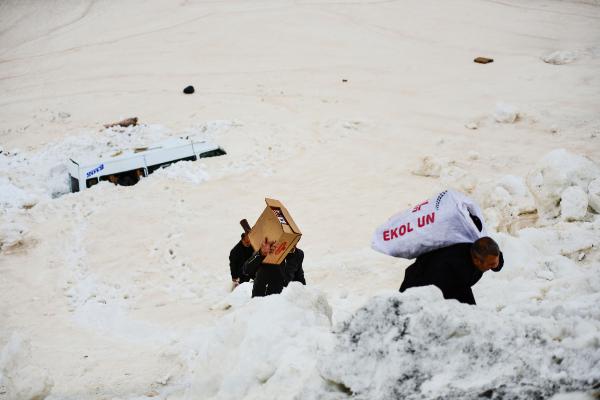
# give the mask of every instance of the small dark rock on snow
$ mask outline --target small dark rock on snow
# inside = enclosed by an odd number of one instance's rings
[[[190,94],[194,93],[195,90],[193,86],[189,85],[191,86],[188,86],[182,91],[186,94]]]

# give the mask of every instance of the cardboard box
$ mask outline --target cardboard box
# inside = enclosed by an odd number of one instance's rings
[[[274,253],[268,255],[263,262],[269,264],[280,264],[291,250],[297,244],[300,239],[302,234],[289,213],[282,203],[277,200],[265,198],[267,206],[250,232],[249,236],[252,246],[255,251],[259,250],[266,237],[269,242],[275,241],[275,249]]]

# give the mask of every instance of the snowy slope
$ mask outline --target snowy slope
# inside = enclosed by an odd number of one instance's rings
[[[599,8],[589,2],[551,1],[366,2],[270,1],[184,2],[167,5],[161,1],[27,3],[8,0],[0,4],[0,386],[0,399],[209,399],[570,398],[588,399],[600,390],[600,225]],[[446,188],[465,191],[481,205],[488,226],[505,254],[504,270],[486,274],[474,288],[477,307],[442,300],[433,287],[397,293],[409,261],[385,256],[369,249],[372,230],[389,216]],[[264,206],[264,196],[283,200],[302,230],[307,286],[292,284],[279,296],[251,300],[249,283],[232,292],[226,255],[239,239],[241,218],[254,222]],[[175,137],[210,139],[227,150],[226,156],[181,163],[147,177],[131,188],[102,183],[80,193],[69,194],[65,160],[72,155],[97,157]],[[103,124],[136,115],[143,125],[122,129],[103,129]],[[471,61],[477,56],[494,57],[494,64],[480,65]],[[197,87],[194,96],[180,93],[188,83]]]

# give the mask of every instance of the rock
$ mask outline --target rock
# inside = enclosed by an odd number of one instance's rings
[[[188,94],[193,94],[195,91],[194,87],[190,85],[185,88],[184,87],[183,93]]]
[[[472,121],[465,124],[465,127],[469,129],[474,130],[478,129],[478,123],[474,121]]]
[[[58,115],[60,118],[65,119],[70,117],[72,115],[66,112],[59,112]]]
[[[118,127],[116,126],[124,127],[133,126],[137,125],[138,121],[138,117],[131,117],[133,118],[128,118],[115,123],[105,124],[104,126],[105,128]]]
[[[577,186],[571,186],[564,190],[561,196],[560,208],[561,212],[561,218],[566,221],[576,221],[584,219],[587,212],[588,204],[588,197],[583,189]]]
[[[492,63],[494,60],[490,58],[484,57],[478,57],[474,59],[474,62],[477,63],[483,64]]]
[[[513,106],[505,103],[500,102],[496,104],[496,108],[494,114],[494,118],[496,122],[503,123],[514,123],[518,117],[518,113],[517,109]]]
[[[588,189],[588,201],[590,206],[595,212],[600,214],[600,177],[590,182]]]

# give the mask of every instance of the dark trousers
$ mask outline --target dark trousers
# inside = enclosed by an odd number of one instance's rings
[[[258,297],[281,293],[285,285],[285,281],[281,269],[281,265],[268,265],[262,264],[257,271],[252,292],[252,297]]]

